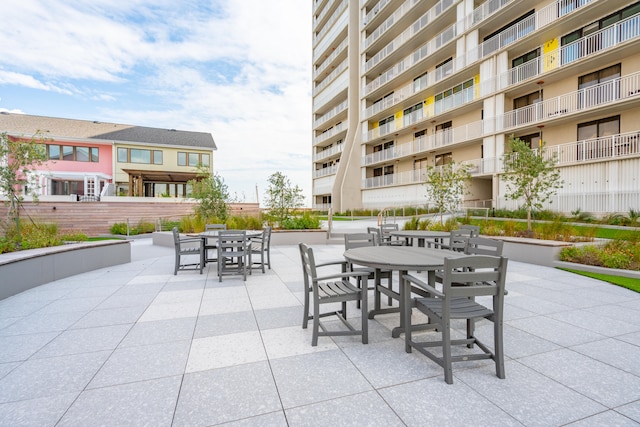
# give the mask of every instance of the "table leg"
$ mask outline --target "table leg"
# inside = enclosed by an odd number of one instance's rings
[[[410,289],[405,289],[405,284],[404,275],[408,274],[407,270],[400,270],[399,273],[399,300],[400,322],[400,326],[392,329],[392,337],[395,338],[399,337],[402,332],[404,332],[405,326],[405,310],[407,298],[407,295],[410,299]]]
[[[398,299],[400,294],[396,294],[395,291],[389,289],[381,285],[381,281],[380,276],[381,272],[380,269],[376,269],[375,274],[374,306],[373,310],[369,311],[368,316],[369,319],[373,319],[378,314],[382,314],[399,312],[399,307],[381,308],[381,294],[383,293],[390,298]]]

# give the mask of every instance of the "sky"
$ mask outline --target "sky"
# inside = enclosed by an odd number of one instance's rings
[[[218,148],[214,155],[214,172],[221,176],[232,195],[245,202],[256,202],[256,188],[259,201],[263,206],[270,175],[280,172],[302,189],[306,206],[311,206],[311,41],[312,1],[306,0],[1,0],[0,7],[3,29],[0,33],[0,111],[211,133]]]

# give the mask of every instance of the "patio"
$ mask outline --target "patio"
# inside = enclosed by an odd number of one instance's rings
[[[227,277],[219,284],[213,263],[201,275],[194,270],[173,275],[173,249],[151,245],[151,238],[132,241],[132,262],[45,284],[0,302],[0,426],[132,425],[173,426],[219,425],[392,425],[617,426],[640,425],[640,294],[551,268],[510,261],[507,280],[505,336],[506,380],[497,379],[492,361],[454,365],[454,385],[444,383],[442,369],[419,353],[405,354],[403,338],[393,339],[389,330],[398,324],[398,314],[388,314],[369,321],[369,345],[362,345],[357,337],[320,338],[318,347],[311,347],[311,329],[301,329],[303,288],[299,253],[296,245],[272,246],[272,269],[265,274],[256,271],[243,282],[241,277]],[[340,257],[343,245],[313,245],[319,259]],[[354,304],[350,316],[360,315]]]

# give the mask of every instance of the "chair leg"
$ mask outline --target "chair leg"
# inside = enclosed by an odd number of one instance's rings
[[[447,322],[442,325],[442,346],[443,356],[442,358],[444,371],[445,381],[448,384],[453,384],[452,368],[451,351],[451,337],[450,324],[451,323]]]
[[[361,325],[362,337],[362,344],[368,344],[368,315],[367,311],[368,303],[368,285],[365,280],[365,284],[361,292],[361,298],[362,304],[361,317],[362,327]]]
[[[314,312],[313,323],[312,342],[312,346],[317,346],[318,337],[319,331],[319,306],[318,302],[317,302],[314,297]]]
[[[180,260],[180,256],[177,252],[175,256],[174,274],[174,275],[178,275],[177,274],[179,267]]]
[[[503,379],[505,378],[504,353],[503,332],[503,326],[502,319],[494,319],[494,355],[496,366],[496,374],[498,378]]]
[[[309,289],[305,289],[304,304],[303,320],[302,327],[304,329],[306,329],[308,325],[309,315]]]

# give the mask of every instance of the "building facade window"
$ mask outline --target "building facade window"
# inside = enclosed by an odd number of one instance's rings
[[[601,70],[584,75],[579,77],[578,82],[578,104],[580,108],[585,108],[597,105],[601,103],[613,101],[619,98],[620,94],[620,83],[618,79],[621,75],[621,65],[617,64]]]
[[[73,146],[69,146],[49,144],[46,150],[47,160],[54,160],[73,161],[82,162],[99,162],[99,151],[97,147]]]
[[[453,153],[449,152],[447,153],[439,154],[435,156],[435,166],[441,166],[452,163],[453,161],[452,154]]]
[[[578,144],[577,149],[577,156],[578,160],[586,160],[606,157],[610,157],[614,154],[621,154],[625,149],[620,143],[621,141],[616,137],[620,132],[620,115],[614,116],[593,121],[578,124],[577,133]]]
[[[117,154],[118,162],[123,163],[152,164],[163,164],[163,154],[161,150],[138,149],[132,148],[125,148],[119,147],[117,150]]]
[[[182,152],[178,152],[177,159],[177,166],[187,166],[196,167],[201,165],[206,167],[210,166],[210,155],[206,153]]]

